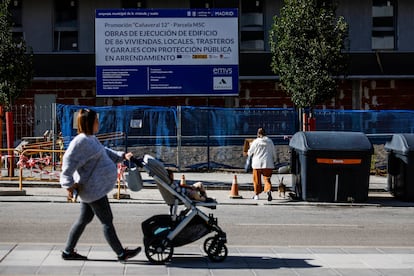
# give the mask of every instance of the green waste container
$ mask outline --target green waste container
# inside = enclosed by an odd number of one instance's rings
[[[337,202],[365,202],[368,198],[370,169],[373,150],[372,144],[364,133],[356,132],[307,131],[309,132],[298,132],[292,136],[289,145],[291,149],[291,161],[292,179],[293,187],[297,197],[306,201]]]
[[[387,169],[388,174],[387,179],[388,188],[391,194],[400,199],[410,201],[414,200],[414,134],[394,134],[391,140],[385,144],[384,149],[388,152]]]

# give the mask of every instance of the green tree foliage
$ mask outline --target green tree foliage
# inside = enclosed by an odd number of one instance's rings
[[[339,76],[345,76],[347,65],[347,56],[344,52],[346,40],[348,36],[348,26],[343,17],[336,17],[336,5],[333,1],[311,0],[285,0],[285,4],[281,10],[280,16],[274,16],[269,38],[272,57],[271,67],[273,72],[279,76],[281,84],[296,106],[300,108],[315,106],[334,96],[337,91],[337,82],[335,78]]]
[[[10,15],[8,11],[8,7],[10,0],[3,0],[0,4],[0,105],[5,107],[6,111],[10,109],[15,100],[20,96],[24,88],[26,88],[31,82],[33,75],[33,67],[32,63],[33,57],[30,49],[26,45],[25,41],[21,40],[14,40],[12,36],[11,30]]]

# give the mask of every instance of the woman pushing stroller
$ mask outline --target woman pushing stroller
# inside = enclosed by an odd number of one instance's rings
[[[62,254],[63,260],[86,260],[87,257],[79,254],[75,251],[75,247],[86,226],[90,223],[95,215],[96,215],[102,224],[105,238],[108,243],[116,254],[119,261],[124,261],[135,256],[141,251],[141,246],[134,249],[128,249],[123,247],[118,237],[113,224],[113,216],[107,195],[113,188],[117,178],[117,171],[116,164],[126,159],[128,160],[134,155],[130,152],[126,153],[112,150],[103,146],[95,135],[99,129],[99,123],[97,114],[95,111],[87,109],[80,109],[77,118],[78,130],[78,134],[70,143],[63,157],[62,170],[60,178],[60,185],[68,190],[68,198],[72,198],[78,194],[81,200],[80,208],[80,215],[70,230],[66,244]]]

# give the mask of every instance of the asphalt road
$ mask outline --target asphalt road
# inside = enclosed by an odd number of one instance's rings
[[[201,209],[207,213],[212,212],[218,219],[219,224],[228,235],[228,243],[235,246],[264,245],[289,246],[414,246],[414,207],[343,206],[300,206],[278,205],[219,205],[216,210]],[[46,243],[63,244],[70,226],[79,212],[79,205],[71,204],[40,202],[0,202],[0,242],[33,243]],[[115,225],[121,240],[125,246],[131,246],[142,243],[141,222],[155,214],[163,214],[168,213],[168,207],[164,204],[112,204]],[[105,244],[100,224],[96,219],[89,225],[79,243],[92,244]]]

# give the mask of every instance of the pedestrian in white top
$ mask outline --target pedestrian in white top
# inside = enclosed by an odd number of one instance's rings
[[[253,158],[252,159],[253,179],[254,191],[255,194],[253,198],[257,200],[259,199],[259,195],[262,191],[262,175],[264,180],[264,192],[266,192],[268,197],[268,201],[272,201],[272,196],[271,192],[272,188],[271,181],[270,181],[274,167],[276,156],[275,148],[273,142],[270,138],[266,136],[265,130],[263,128],[259,128],[257,132],[257,138],[252,142],[248,151],[248,156]]]

